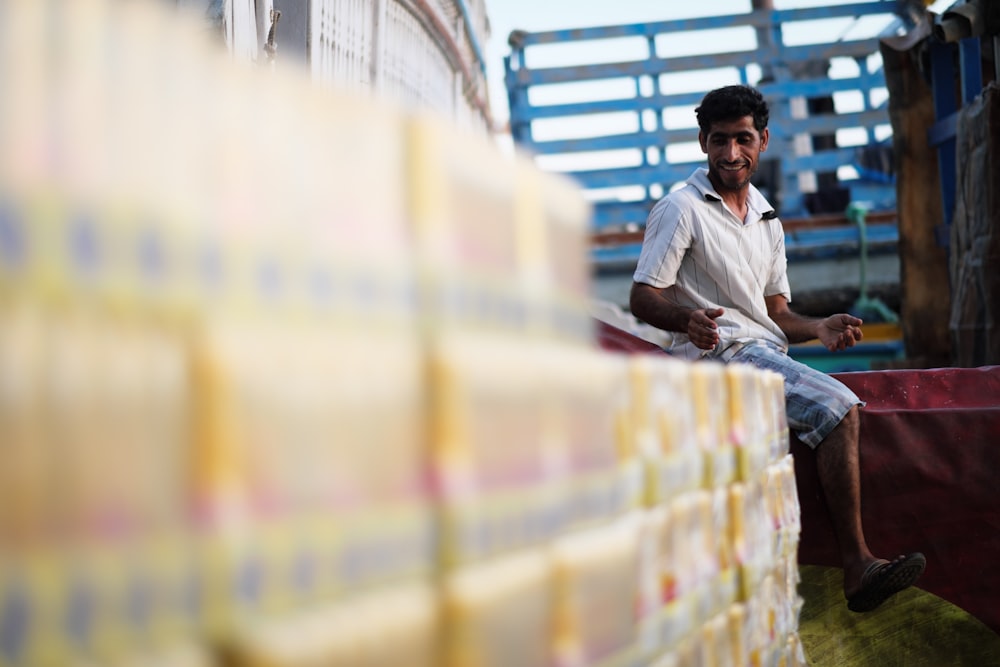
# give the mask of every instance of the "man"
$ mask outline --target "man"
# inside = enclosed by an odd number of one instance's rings
[[[630,303],[633,314],[650,325],[681,334],[670,352],[687,358],[746,363],[781,373],[785,379],[787,415],[790,427],[804,443],[815,449],[818,472],[837,535],[844,571],[844,591],[851,611],[869,611],[917,580],[926,565],[923,554],[915,553],[889,561],[874,557],[866,543],[860,515],[860,477],[858,465],[860,399],[842,383],[787,356],[788,343],[819,339],[830,351],[842,351],[862,339],[861,319],[842,313],[824,319],[803,317],[790,310],[783,229],[771,206],[750,181],[768,144],[768,107],[758,90],[745,86],[729,86],[709,92],[696,110],[701,150],[707,155],[707,167],[696,170],[685,186],[660,200],[649,213],[642,250],[633,279]]]

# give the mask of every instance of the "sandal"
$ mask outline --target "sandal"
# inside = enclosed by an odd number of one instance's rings
[[[877,560],[867,567],[861,578],[861,588],[848,599],[848,609],[854,612],[867,612],[875,609],[894,594],[912,585],[925,570],[926,560],[923,554],[916,552],[894,561]]]

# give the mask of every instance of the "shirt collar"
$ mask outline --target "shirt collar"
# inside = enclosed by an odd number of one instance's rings
[[[750,219],[767,220],[778,218],[776,212],[766,199],[754,185],[750,183],[747,201],[749,208],[756,214]],[[717,193],[708,177],[708,168],[700,167],[688,178],[687,183],[693,186],[699,191],[703,198],[721,201],[721,196]]]

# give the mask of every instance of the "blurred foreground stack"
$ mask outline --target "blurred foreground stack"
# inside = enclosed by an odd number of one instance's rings
[[[798,510],[779,377],[746,368],[687,364],[664,357],[622,357],[596,350],[588,316],[587,207],[575,187],[497,152],[485,137],[462,135],[436,118],[403,115],[372,100],[322,91],[292,76],[242,69],[198,39],[196,24],[154,5],[96,0],[62,3],[22,0],[0,10],[0,377],[0,666],[202,666],[789,665],[799,663],[797,575]]]

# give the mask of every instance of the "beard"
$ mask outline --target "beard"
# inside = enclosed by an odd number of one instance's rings
[[[720,190],[737,191],[744,189],[750,183],[755,171],[752,164],[746,163],[742,163],[742,168],[738,170],[729,170],[721,167],[717,164],[709,164],[709,176],[716,188]]]

